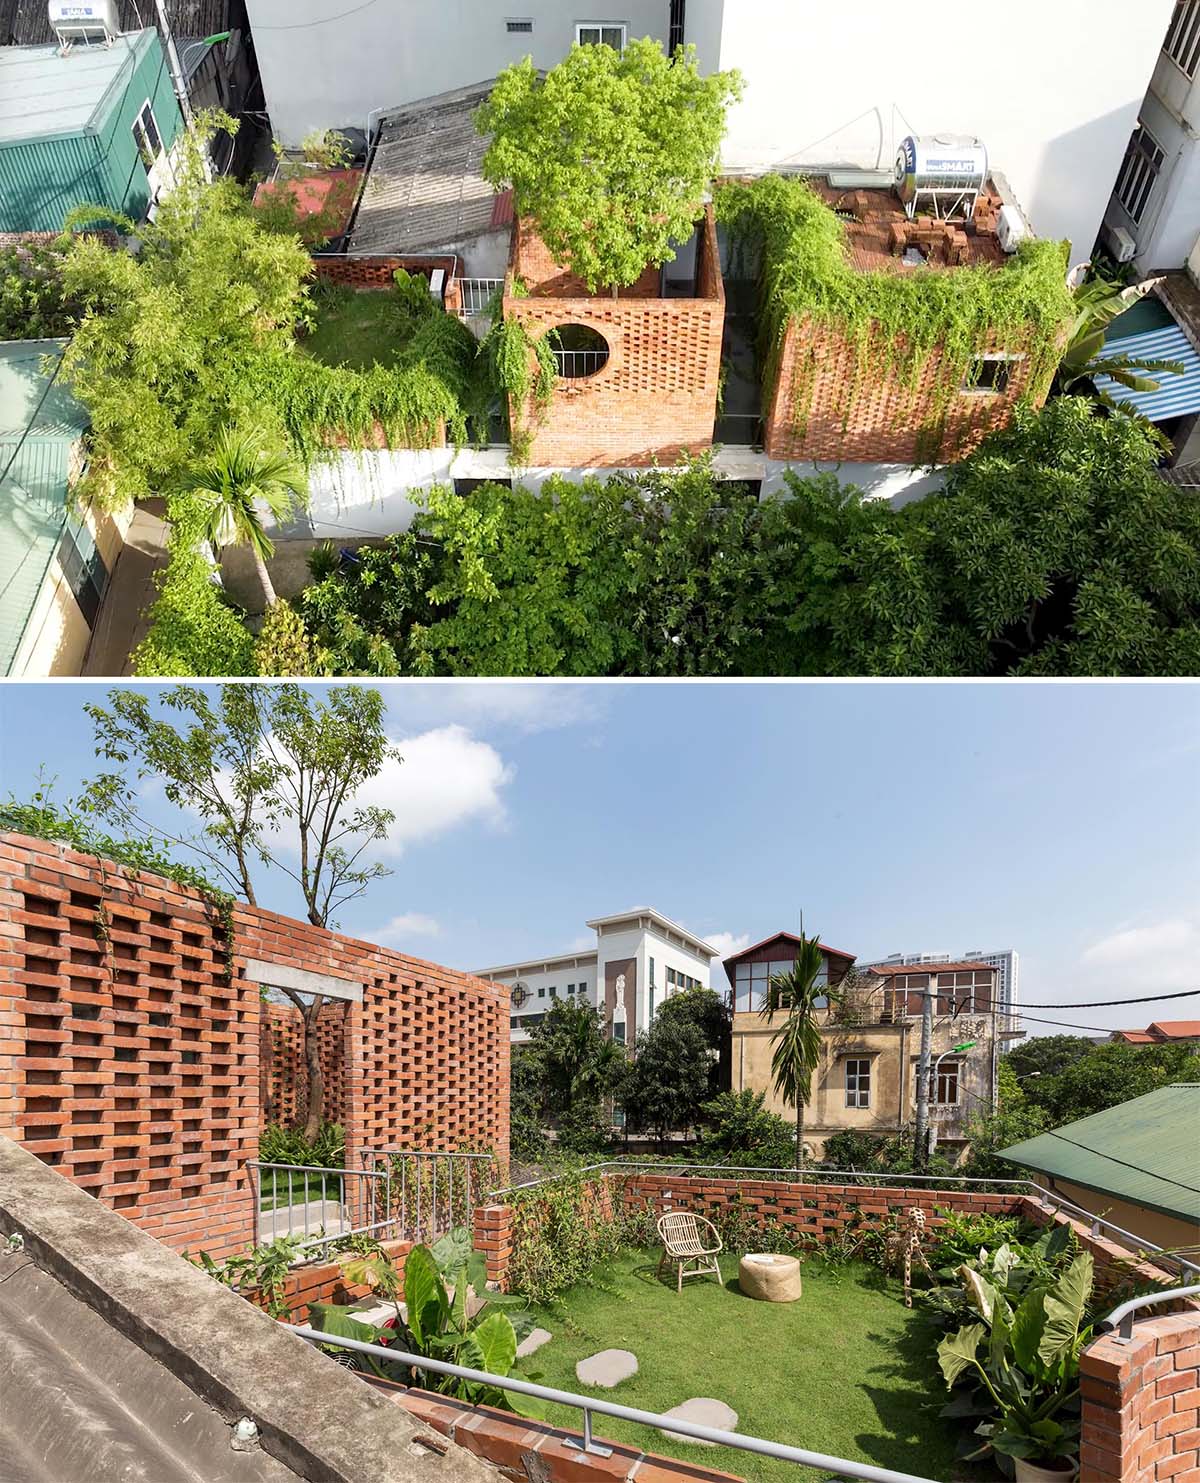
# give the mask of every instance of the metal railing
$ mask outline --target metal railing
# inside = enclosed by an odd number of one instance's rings
[[[429,1243],[459,1226],[473,1228],[475,1203],[485,1194],[497,1167],[492,1154],[417,1150],[390,1147],[363,1151],[363,1168],[386,1180],[380,1195],[385,1202],[390,1238]]]
[[[700,1425],[675,1416],[650,1412],[529,1382],[515,1377],[497,1375],[371,1343],[344,1338],[306,1327],[292,1327],[290,1331],[311,1343],[346,1349],[377,1359],[493,1387],[580,1410],[583,1417],[583,1441],[563,1437],[563,1445],[593,1456],[610,1457],[613,1449],[595,1441],[592,1432],[592,1413],[670,1432],[682,1438],[727,1447],[870,1483],[937,1483],[929,1478],[814,1452],[743,1434]]]
[[[1096,1326],[1101,1333],[1119,1329],[1117,1342],[1128,1343],[1132,1341],[1134,1316],[1140,1310],[1167,1302],[1200,1296],[1200,1285],[1192,1285],[1135,1297],[1120,1305]]]
[[[330,1168],[255,1161],[247,1163],[254,1190],[254,1242],[256,1246],[284,1237],[303,1237],[303,1247],[320,1246],[332,1240],[355,1234],[366,1234],[385,1240],[387,1202],[379,1186],[386,1183],[385,1173],[371,1169]]]
[[[458,287],[462,301],[455,313],[464,320],[489,314],[490,303],[496,291],[503,288],[504,279],[495,278],[458,278],[454,280]]]
[[[607,362],[609,355],[608,349],[577,350],[554,349],[553,353],[558,374],[570,380],[595,375]]]

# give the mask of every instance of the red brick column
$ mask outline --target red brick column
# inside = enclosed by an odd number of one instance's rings
[[[1200,1483],[1200,1309],[1135,1323],[1133,1340],[1127,1344],[1110,1334],[1095,1341],[1079,1357],[1082,1400],[1081,1477],[1092,1483]]]
[[[507,1288],[507,1273],[513,1250],[514,1211],[511,1205],[493,1205],[477,1208],[474,1219],[474,1245],[486,1258],[488,1280],[498,1283],[502,1291]]]

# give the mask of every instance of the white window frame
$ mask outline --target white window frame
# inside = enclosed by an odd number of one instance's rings
[[[581,22],[577,22],[575,27],[576,45],[593,44],[611,44],[604,41],[603,36],[604,30],[616,30],[620,32],[620,46],[614,49],[623,54],[627,43],[627,24],[623,22],[592,20]],[[581,33],[589,30],[596,30],[599,34],[595,42],[585,42]]]
[[[845,1104],[847,1108],[862,1109],[870,1109],[871,1087],[871,1057],[849,1057],[844,1062]],[[852,1072],[850,1067],[866,1069],[856,1069]],[[853,1089],[851,1083],[852,1075],[854,1080]],[[865,1087],[861,1084],[865,1079]]]
[[[987,387],[972,383],[966,378],[960,388],[961,395],[990,397],[1007,395],[1011,386],[1012,371],[1011,366],[1003,388]],[[996,362],[1017,363],[1026,359],[1023,353],[985,352],[971,357],[971,364],[978,362]]]
[[[1195,80],[1200,70],[1200,0],[1178,0],[1162,49],[1163,55],[1190,81]]]
[[[1140,119],[1131,138],[1119,171],[1114,191],[1117,200],[1132,222],[1139,226],[1154,194],[1167,153]]]
[[[166,146],[154,112],[151,100],[147,98],[138,110],[131,126],[131,131],[140,160],[148,174],[166,154]],[[146,133],[143,117],[148,114],[160,147],[147,164],[147,155],[151,154],[149,147],[149,137]],[[143,150],[143,138],[147,147]]]

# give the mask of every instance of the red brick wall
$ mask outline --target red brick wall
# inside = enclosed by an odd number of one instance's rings
[[[411,274],[419,274],[429,279],[434,269],[443,269],[448,284],[454,270],[455,260],[452,256],[415,258],[389,255],[353,256],[332,255],[313,258],[315,275],[318,279],[347,284],[356,288],[391,288],[396,270],[402,269]]]
[[[598,331],[610,346],[608,363],[594,376],[572,380],[560,376],[549,408],[540,415],[533,406],[509,408],[514,425],[534,431],[528,462],[534,466],[595,467],[673,462],[711,446],[719,380],[725,297],[718,270],[713,219],[709,208],[701,238],[698,286],[704,297],[659,299],[657,268],[615,298],[602,294],[588,295],[572,274],[554,265],[542,243],[525,223],[514,234],[512,271],[529,285],[529,297],[513,296],[511,275],[504,296],[503,315],[520,320],[535,339],[556,326],[582,324]]]
[[[1089,1344],[1080,1357],[1082,1416],[1081,1478],[1089,1483],[1154,1483],[1168,1479],[1175,1483],[1200,1483],[1200,1310],[1136,1321],[1132,1341],[1126,1344],[1109,1334]]]
[[[930,354],[912,385],[904,373],[890,372],[874,354],[860,373],[854,346],[836,327],[826,322],[806,318],[789,321],[779,353],[778,371],[764,411],[764,449],[769,458],[915,463],[930,456],[927,426],[937,414],[947,417],[937,461],[951,461],[971,451],[988,433],[1009,423],[1018,400],[1027,395],[1034,406],[1041,406],[1049,389],[1049,374],[1032,386],[1029,361],[1015,362],[1004,394],[952,393],[947,404],[938,388],[943,369],[940,354]],[[981,351],[1019,353],[1023,347],[1010,341],[981,345]],[[798,388],[805,423],[797,430],[793,420]]]
[[[291,1127],[303,1121],[306,1107],[308,1080],[304,1051],[302,1018],[294,1005],[269,1003],[263,1006],[260,1042],[260,1104],[263,1124],[278,1123]],[[341,1122],[344,1115],[344,1074],[346,1051],[347,1005],[328,1001],[321,1010],[318,1034],[323,1080],[323,1100],[326,1120]]]
[[[242,904],[234,909],[234,977],[227,983],[223,928],[200,894],[39,840],[0,833],[0,1130],[177,1250],[201,1245],[219,1257],[251,1244],[253,1224],[252,1195],[243,1165],[258,1154],[262,1009],[258,986],[241,976],[247,958],[285,964],[365,984],[364,1001],[345,1010],[342,1110],[350,1164],[357,1168],[359,1150],[380,1146],[494,1149],[503,1171],[508,1161],[509,1073],[508,996],[502,986]],[[110,953],[98,925],[101,907],[109,919]]]

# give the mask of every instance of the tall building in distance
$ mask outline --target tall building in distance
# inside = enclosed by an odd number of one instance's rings
[[[1012,1023],[1019,1014],[1019,953],[1012,948],[999,950],[971,950],[958,955],[944,952],[895,953],[885,958],[855,965],[862,969],[903,965],[944,964],[952,961],[979,962],[997,969],[996,1000],[999,1013]]]

